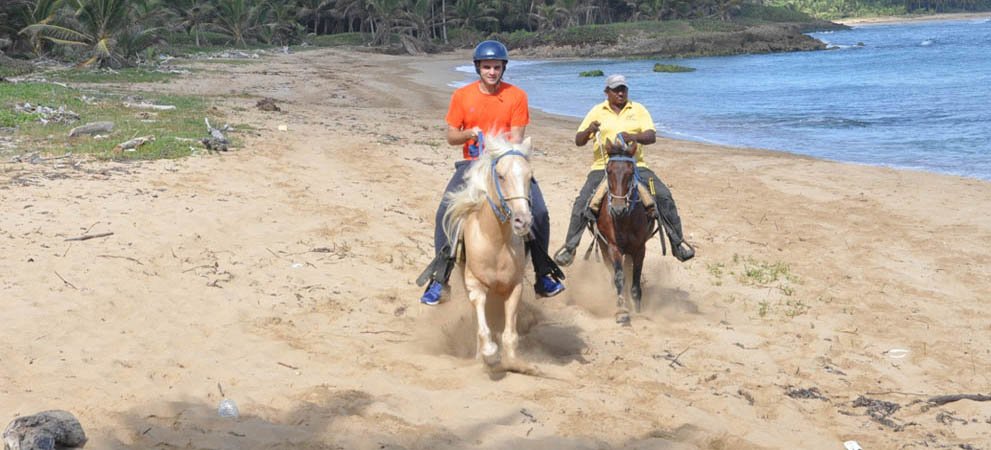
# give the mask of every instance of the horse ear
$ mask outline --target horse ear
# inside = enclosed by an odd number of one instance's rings
[[[639,145],[637,142],[633,142],[633,143],[629,145],[628,152],[628,156],[633,157],[636,153],[638,149]]]
[[[611,139],[607,137],[606,139],[605,137],[603,148],[607,149],[607,153],[613,146],[612,140]]]
[[[531,137],[527,136],[523,141],[521,145],[522,145],[522,148],[527,152],[525,153],[530,153],[532,146],[532,144]]]

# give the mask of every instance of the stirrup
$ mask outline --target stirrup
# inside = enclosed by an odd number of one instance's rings
[[[555,254],[553,259],[556,264],[561,267],[566,267],[571,265],[574,259],[576,252],[575,250],[569,249],[565,246],[558,250]]]
[[[683,240],[682,242],[677,245],[672,244],[672,255],[681,262],[685,262],[691,259],[695,256],[695,249],[688,242]],[[687,250],[684,254],[681,249],[684,245]]]
[[[449,255],[450,251],[449,246],[445,246],[435,257],[421,273],[416,280],[417,286],[424,286],[430,280],[438,280],[445,284],[449,278],[455,264],[453,259]]]

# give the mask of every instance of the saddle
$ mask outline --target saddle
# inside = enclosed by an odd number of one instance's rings
[[[667,245],[664,239],[664,235],[660,233],[662,229],[669,229],[671,227],[659,212],[655,200],[653,192],[653,180],[647,180],[650,186],[645,185],[642,181],[636,184],[640,200],[644,207],[649,217],[653,217],[656,222],[651,223],[650,235],[659,234],[662,250],[662,254],[667,255]],[[600,240],[605,240],[599,233],[595,225],[600,207],[603,199],[608,191],[608,179],[603,178],[591,197],[588,206],[585,211],[586,225],[587,229],[596,237],[589,246],[584,256],[587,261],[594,245]]]
[[[448,244],[443,248],[419,276],[416,281],[417,286],[423,286],[430,280],[436,280],[446,284],[456,264],[464,261],[465,254],[463,235],[459,222],[456,232],[455,244],[453,250]],[[564,273],[547,253],[538,245],[533,245],[532,236],[525,241],[526,251],[531,255],[535,270],[539,273],[547,273],[563,281],[566,277]]]
[[[608,180],[603,178],[590,199],[589,207],[594,211],[598,212],[602,201],[607,192],[608,186]],[[651,211],[655,204],[654,196],[651,192],[650,188],[640,181],[637,185],[640,200],[647,211]]]

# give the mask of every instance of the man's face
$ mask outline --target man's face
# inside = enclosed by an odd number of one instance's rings
[[[623,105],[627,102],[628,89],[626,85],[621,85],[615,88],[607,88],[606,92],[609,103],[615,105]]]
[[[483,60],[479,62],[479,72],[481,80],[488,85],[495,85],[501,79],[504,69],[504,62],[500,60]]]

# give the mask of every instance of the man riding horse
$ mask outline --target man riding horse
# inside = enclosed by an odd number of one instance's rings
[[[599,187],[603,180],[607,158],[606,138],[614,139],[618,136],[628,144],[637,143],[640,149],[635,156],[640,175],[654,197],[654,215],[667,233],[672,249],[672,255],[683,262],[692,258],[696,251],[685,241],[680,218],[670,191],[667,187],[648,167],[643,158],[644,145],[656,143],[655,127],[649,112],[643,105],[629,100],[628,95],[629,88],[625,76],[616,74],[607,77],[605,89],[606,100],[594,106],[586,115],[579,127],[575,139],[575,144],[581,147],[598,135],[593,144],[594,161],[586,180],[573,206],[566,243],[553,257],[559,266],[567,266],[572,263],[583,233],[589,221],[596,216],[597,211],[590,211],[589,205],[592,195]]]
[[[456,243],[448,241],[442,228],[442,222],[448,203],[446,194],[457,190],[464,185],[464,175],[472,161],[478,159],[483,148],[482,133],[504,134],[511,143],[518,144],[522,142],[529,122],[528,99],[523,90],[502,80],[508,61],[508,50],[502,43],[490,40],[479,43],[473,53],[473,61],[479,80],[458,89],[453,93],[446,118],[448,126],[446,135],[448,144],[462,146],[464,160],[455,163],[455,172],[449,182],[436,213],[435,224],[435,258],[418,281],[429,282],[420,300],[425,305],[435,305],[439,302],[453,266],[454,258],[452,250]],[[536,276],[535,291],[538,296],[551,297],[565,290],[561,280],[564,276],[548,255],[550,224],[547,208],[535,178],[531,184],[531,196],[533,220],[532,233],[533,239],[527,243]]]

